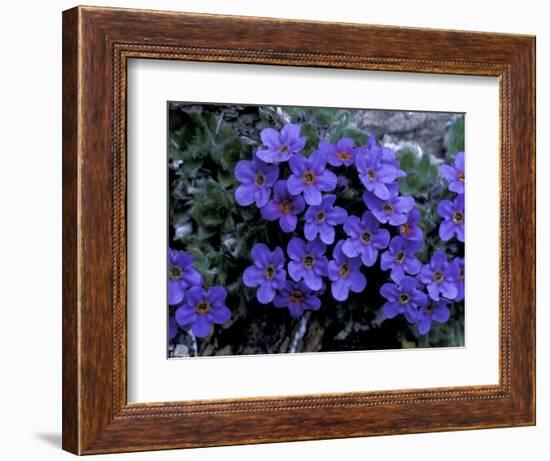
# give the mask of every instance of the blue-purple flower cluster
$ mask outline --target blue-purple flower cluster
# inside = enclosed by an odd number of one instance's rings
[[[214,324],[225,324],[231,319],[231,312],[225,304],[227,293],[225,287],[215,286],[205,289],[203,285],[203,278],[193,266],[194,257],[186,252],[168,249],[168,302],[174,314],[169,316],[168,334],[170,341],[178,334],[178,326],[191,333],[196,337],[201,338],[208,336],[211,332]]]
[[[447,165],[442,165],[441,170],[441,174],[449,183],[448,189],[457,194],[453,200],[442,200],[437,207],[438,214],[443,220],[439,228],[439,235],[442,240],[448,241],[455,237],[461,242],[464,242],[464,182],[465,178],[464,161],[464,152],[457,152],[453,166]]]
[[[282,232],[290,235],[285,248],[269,248],[265,243],[256,243],[251,250],[252,263],[243,274],[243,285],[256,289],[257,300],[263,304],[271,303],[278,308],[288,308],[291,316],[299,317],[307,310],[315,311],[321,308],[321,296],[329,283],[332,297],[338,301],[346,301],[351,293],[362,293],[367,287],[366,270],[378,263],[381,270],[388,272],[389,281],[381,286],[380,293],[386,301],[382,307],[385,318],[393,318],[400,314],[423,335],[429,331],[433,322],[444,323],[450,319],[450,302],[464,299],[464,261],[460,258],[451,258],[442,250],[434,251],[426,265],[417,256],[424,247],[424,233],[420,224],[421,216],[414,197],[400,194],[399,180],[407,174],[400,168],[394,150],[377,144],[374,136],[370,136],[367,144],[357,147],[352,139],[344,138],[332,143],[323,139],[308,157],[304,154],[307,138],[301,135],[301,125],[287,124],[280,131],[268,127],[261,132],[262,147],[255,152],[252,160],[242,160],[237,163],[234,174],[240,185],[235,192],[236,203],[243,206],[255,204],[264,220],[278,223]],[[460,242],[464,242],[464,156],[458,153],[453,166],[446,165],[441,168],[441,175],[449,181],[449,190],[457,194],[454,200],[442,200],[436,209],[442,219],[438,233],[444,242],[456,237]],[[360,215],[349,215],[345,208],[346,202],[337,192],[337,186],[346,186],[340,178],[351,178],[355,175],[364,189],[362,199],[364,209]]]

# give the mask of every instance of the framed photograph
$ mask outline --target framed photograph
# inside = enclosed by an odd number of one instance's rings
[[[63,449],[76,454],[86,454],[531,425],[535,424],[535,38],[528,36],[87,7],[79,7],[63,12]]]

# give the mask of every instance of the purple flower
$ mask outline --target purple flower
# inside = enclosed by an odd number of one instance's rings
[[[390,276],[394,282],[398,283],[407,274],[414,275],[418,273],[422,267],[421,263],[418,259],[415,254],[422,246],[422,243],[417,241],[409,241],[405,240],[399,236],[393,237],[389,245],[389,250],[381,254],[381,270],[391,270]]]
[[[358,155],[356,161],[356,166],[359,174],[359,178],[365,187],[367,191],[374,193],[375,196],[383,200],[390,199],[390,192],[387,185],[394,183],[397,177],[398,167],[384,162],[382,149],[379,148],[369,149],[366,155]]]
[[[260,303],[267,304],[274,300],[276,289],[283,289],[286,279],[286,272],[284,266],[284,253],[280,247],[276,247],[272,253],[264,243],[257,243],[252,248],[251,253],[254,264],[245,269],[243,276],[244,285],[248,287],[259,287],[257,291],[257,298]]]
[[[303,193],[306,204],[314,206],[320,205],[322,201],[322,192],[332,191],[336,188],[337,180],[336,176],[333,172],[326,170],[327,154],[320,151],[314,151],[308,159],[299,153],[290,159],[289,164],[292,174],[287,180],[289,192],[294,195]]]
[[[406,276],[400,280],[399,284],[389,283],[384,284],[380,290],[380,294],[388,300],[383,306],[383,312],[385,317],[389,319],[396,317],[399,314],[403,314],[409,323],[416,323],[418,316],[418,309],[426,305],[427,301],[427,297],[422,291],[418,289],[416,279]]]
[[[453,299],[458,302],[463,300],[465,296],[464,270],[464,259],[457,257],[452,260],[451,265],[454,266],[456,273],[458,274],[455,283],[457,290],[457,296]]]
[[[194,257],[186,252],[170,249],[168,251],[168,304],[173,305],[179,304],[183,301],[186,291],[189,287],[202,284],[202,277],[193,267]]]
[[[407,221],[399,226],[399,232],[402,238],[413,241],[422,241],[424,237],[422,229],[420,228],[418,224],[420,220],[420,212],[414,207],[409,213],[407,217]]]
[[[291,278],[297,282],[303,279],[307,287],[312,290],[319,290],[322,286],[322,276],[327,276],[327,259],[325,255],[326,246],[318,240],[307,243],[297,237],[293,237],[290,241],[287,248],[287,253],[291,260],[288,265],[288,272]]]
[[[427,289],[430,296],[434,301],[439,301],[440,295],[448,299],[455,299],[458,293],[456,282],[457,277],[459,274],[458,268],[448,262],[447,256],[444,251],[438,250],[433,254],[429,263],[424,265],[420,273],[420,279],[422,283],[426,284]]]
[[[465,170],[464,165],[464,152],[458,152],[455,157],[454,162],[454,166],[446,165],[442,165],[440,170],[443,177],[449,181],[449,190],[463,195],[464,191]]]
[[[433,301],[429,300],[426,305],[420,308],[418,314],[418,330],[421,335],[425,335],[430,329],[433,321],[442,324],[447,322],[450,317],[450,310],[446,301]]]
[[[381,151],[382,162],[396,168],[396,172],[397,178],[404,177],[406,176],[406,172],[400,169],[395,153],[391,148],[377,145],[376,138],[372,133],[369,137],[366,148],[363,152]]]
[[[443,200],[438,204],[437,209],[438,214],[443,218],[439,228],[439,235],[442,240],[447,241],[451,239],[454,235],[459,241],[464,242],[464,223],[465,219],[464,210],[464,195],[460,194],[453,201],[447,200]]]
[[[178,331],[178,328],[177,323],[174,316],[170,314],[168,321],[168,337],[169,341],[173,340],[177,335]]]
[[[263,218],[269,221],[279,220],[279,225],[284,232],[291,232],[295,230],[297,223],[297,214],[301,213],[305,207],[304,199],[300,196],[292,196],[289,192],[287,186],[287,182],[283,180],[278,180],[275,184],[273,190],[274,195],[273,199],[260,209]]]
[[[279,167],[276,165],[269,165],[256,158],[251,161],[245,160],[239,161],[236,165],[234,173],[236,178],[241,184],[235,191],[235,198],[238,204],[243,206],[247,206],[255,202],[258,208],[263,207],[270,198],[271,188],[277,179],[279,174]]]
[[[305,214],[305,218],[306,222],[304,228],[304,234],[307,240],[312,241],[319,235],[322,242],[326,244],[331,244],[334,242],[335,232],[334,226],[345,222],[347,218],[347,212],[341,207],[333,205],[336,199],[336,195],[328,195],[323,198],[321,205],[315,206],[310,206]]]
[[[178,324],[182,326],[191,325],[191,330],[196,337],[201,338],[209,335],[212,329],[212,324],[223,324],[230,320],[232,314],[225,304],[227,293],[226,289],[220,286],[213,286],[206,291],[201,287],[194,286],[188,290],[186,296],[186,302],[176,310],[175,317]]]
[[[273,304],[278,308],[288,308],[291,316],[295,318],[300,317],[306,310],[317,311],[321,305],[319,298],[302,282],[296,283],[298,282],[287,281],[285,286],[275,298]]]
[[[361,221],[357,216],[350,216],[344,225],[344,230],[348,236],[342,246],[342,250],[345,255],[351,258],[360,256],[362,261],[365,266],[372,266],[376,261],[378,254],[378,250],[386,248],[390,239],[390,235],[387,229],[380,228],[380,224],[371,212],[367,211],[363,213]]]
[[[367,281],[365,276],[360,272],[361,262],[358,258],[348,258],[342,251],[343,241],[339,241],[336,245],[333,251],[333,259],[328,264],[328,278],[332,281],[331,290],[333,298],[339,301],[343,301],[348,298],[350,290],[356,293],[360,293],[365,289]]]
[[[401,225],[407,222],[408,214],[413,208],[415,204],[414,198],[410,196],[399,196],[397,184],[390,184],[388,188],[390,195],[388,199],[384,200],[381,199],[372,193],[367,191],[364,192],[363,199],[365,203],[377,219],[382,223],[389,223],[390,225],[397,226]]]
[[[353,139],[347,138],[343,138],[334,144],[324,141],[320,142],[318,150],[327,155],[328,163],[333,166],[342,166],[340,165],[350,166],[354,164],[356,155],[356,150]]]
[[[267,163],[280,163],[288,160],[296,153],[302,150],[305,145],[307,138],[300,136],[301,126],[296,124],[286,124],[280,132],[272,128],[265,128],[261,133],[261,139],[265,148],[257,151],[256,156]]]

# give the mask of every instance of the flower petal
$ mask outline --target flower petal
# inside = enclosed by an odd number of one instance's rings
[[[278,205],[275,201],[270,201],[264,206],[260,209],[261,214],[263,218],[269,221],[273,221],[280,218],[281,216],[281,211]]]
[[[315,185],[310,185],[303,187],[303,191],[305,202],[309,205],[320,205],[322,201],[322,196],[320,191]],[[289,188],[290,191],[290,185]]]
[[[297,124],[286,124],[281,131],[281,138],[283,142],[288,143],[295,141],[300,136],[301,126]]]
[[[441,222],[439,229],[439,234],[440,238],[444,241],[448,241],[452,239],[455,233],[456,228],[455,224],[451,221],[450,220],[446,220],[446,221]]]
[[[327,213],[327,222],[332,225],[342,224],[346,222],[348,215],[347,211],[344,208],[337,206],[333,208]]]
[[[290,276],[294,281],[298,281],[302,280],[305,271],[301,262],[291,261],[288,264],[288,272]]]
[[[172,305],[176,305],[182,302],[184,298],[185,294],[185,289],[181,281],[177,280],[168,280],[168,304]]]
[[[205,315],[198,315],[195,321],[192,325],[192,331],[194,335],[198,338],[202,338],[208,336],[212,329],[212,325],[208,320]]]
[[[372,245],[362,245],[361,261],[365,266],[370,267],[374,265],[376,261],[378,254],[378,250]]]
[[[457,295],[458,292],[455,284],[451,282],[444,282],[440,284],[441,293],[445,298],[450,299],[454,299]]]
[[[231,312],[227,306],[223,305],[220,305],[215,307],[207,314],[207,318],[210,322],[218,324],[223,324],[227,322],[231,319]]]
[[[269,248],[266,244],[262,243],[257,243],[252,247],[251,254],[252,258],[254,262],[257,266],[261,268],[265,268],[270,262],[271,258],[271,252]]]
[[[304,226],[304,234],[305,238],[309,241],[311,241],[315,240],[319,231],[319,226],[316,224],[308,222],[306,222]]]
[[[361,251],[361,245],[357,239],[348,238],[344,242],[342,246],[342,251],[346,256],[351,257],[355,257],[359,255]]]
[[[334,281],[331,285],[331,291],[333,298],[339,301],[343,301],[347,299],[349,295],[350,285],[343,279],[339,278],[338,280]]]
[[[257,297],[258,301],[262,304],[267,304],[271,302],[272,302],[275,297],[276,292],[275,291],[271,285],[272,284],[267,284],[260,285],[259,289],[257,291]]]
[[[437,211],[439,215],[443,218],[448,219],[452,219],[452,218],[454,211],[454,203],[449,200],[443,200],[438,204],[437,209]]]
[[[186,292],[187,304],[193,306],[193,307],[206,297],[206,294],[203,288],[198,286],[196,286],[191,288]]]
[[[400,291],[397,285],[393,283],[386,283],[381,287],[380,292],[380,294],[389,301],[394,301],[398,298]]]
[[[351,215],[344,224],[344,232],[351,237],[357,238],[361,234],[362,228],[361,222],[357,216]]]
[[[268,147],[271,150],[276,151],[281,145],[280,137],[278,131],[272,128],[264,128],[260,134],[261,139],[264,145]]]
[[[314,273],[315,272],[311,270],[307,270],[305,271],[304,272],[304,281],[308,288],[314,291],[320,290],[322,287],[322,278]]]
[[[358,270],[354,271],[353,271],[349,277],[350,284],[351,286],[351,290],[356,293],[361,293],[365,288],[367,284],[367,280],[365,276]]]
[[[179,325],[184,326],[194,322],[196,320],[197,314],[194,309],[187,306],[182,306],[177,309],[175,313],[175,317],[176,321]]]
[[[235,167],[234,174],[236,179],[240,182],[244,184],[251,184],[254,182],[256,173],[253,166],[253,162],[246,160],[240,160]]]
[[[320,237],[321,241],[326,244],[329,245],[333,243],[335,238],[335,228],[327,224],[325,224],[321,226]]]
[[[227,296],[227,291],[223,286],[216,285],[209,288],[206,294],[206,299],[214,306],[223,305]]]
[[[279,224],[281,229],[286,233],[294,231],[296,228],[297,222],[297,218],[295,215],[289,214],[284,214],[280,217]]]
[[[254,194],[254,199],[258,208],[260,208],[267,204],[269,200],[271,192],[272,191],[268,188],[266,187],[258,188],[256,186],[256,190]]]
[[[261,269],[254,265],[246,268],[243,274],[243,282],[245,286],[250,287],[256,287],[261,284],[265,281],[264,273]]]
[[[287,183],[288,191],[293,195],[297,195],[301,193],[304,189],[304,184],[300,176],[298,175],[292,175],[287,179]]]
[[[319,173],[324,170],[327,162],[328,156],[326,152],[319,150],[312,152],[309,158],[309,165],[315,172]]]
[[[290,258],[296,261],[301,261],[306,253],[306,243],[301,239],[297,237],[293,237],[288,244],[287,249],[287,253]]]
[[[419,315],[418,326],[418,330],[421,335],[424,335],[430,330],[432,321],[431,322],[431,317],[428,315],[421,315],[420,317]]]
[[[335,189],[337,184],[337,178],[335,174],[331,171],[325,170],[317,178],[317,186],[319,190],[327,192]]]
[[[394,318],[395,317],[399,314],[399,309],[400,305],[398,303],[394,302],[387,302],[389,303],[385,303],[383,307],[383,311],[385,318],[390,319]]]
[[[449,320],[450,316],[450,310],[446,305],[442,304],[436,306],[432,312],[432,319],[437,322],[440,323],[445,323]]]
[[[283,267],[284,263],[284,254],[283,250],[279,247],[276,247],[272,253],[271,258],[271,262],[275,267],[279,268]]]
[[[307,160],[304,156],[300,154],[295,154],[289,161],[289,166],[293,174],[299,177],[301,177],[305,171],[308,166]]]
[[[304,305],[308,310],[317,311],[321,306],[321,302],[319,298],[315,296],[307,296],[304,301]]]

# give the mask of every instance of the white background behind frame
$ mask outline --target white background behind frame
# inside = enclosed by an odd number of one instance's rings
[[[290,395],[490,384],[498,383],[498,250],[499,171],[498,148],[499,94],[498,78],[370,71],[130,59],[128,67],[128,398],[130,402],[174,401],[201,399]],[[167,198],[166,169],[166,104],[168,100],[220,103],[273,104],[296,106],[318,106],[399,110],[421,110],[466,113],[466,159],[467,179],[466,202],[466,347],[354,352],[286,354],[198,358],[175,360],[166,358],[166,220]]]

